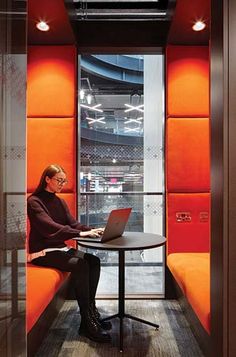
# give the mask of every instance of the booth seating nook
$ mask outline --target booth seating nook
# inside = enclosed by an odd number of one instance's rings
[[[76,217],[76,107],[75,103],[77,83],[76,79],[77,67],[77,54],[75,46],[28,46],[27,87],[27,190],[29,195],[35,190],[44,169],[50,164],[57,163],[61,165],[67,173],[68,183],[60,197],[64,199],[69,207],[71,213]],[[61,272],[52,268],[36,267],[28,262],[27,267],[27,308],[26,312],[27,322],[27,344],[28,356],[34,355],[47,332],[50,325],[60,309],[66,297],[70,276],[68,272]],[[68,245],[75,247],[75,242],[67,241]]]
[[[191,326],[203,349],[207,352],[209,347],[210,321],[210,199],[210,142],[209,119],[209,60],[208,47],[202,46],[169,46],[166,53],[167,87],[166,152],[166,178],[167,206],[166,219],[167,243],[167,273],[166,286],[167,298],[173,296],[173,288],[181,297],[182,305],[191,321]],[[174,281],[175,285],[170,285],[170,276]]]
[[[167,240],[167,274],[171,274],[177,284],[177,289],[183,296],[200,328],[206,349],[210,331],[210,270],[209,266],[210,196],[210,151],[209,114],[209,64],[208,47],[198,46],[168,46],[166,56],[167,83],[166,155],[166,182],[167,212],[166,216]],[[67,202],[72,213],[76,213],[76,101],[76,51],[74,46],[30,46],[28,50],[27,127],[27,160],[28,194],[32,193],[44,168],[51,163],[60,163],[65,169],[68,175],[69,183],[62,196]],[[48,313],[53,306],[54,315],[62,303],[69,277],[68,273],[62,273],[54,269],[35,267],[28,263],[27,268],[27,311],[28,355],[37,349],[34,337],[38,336],[38,345],[45,332],[44,323],[48,318]]]

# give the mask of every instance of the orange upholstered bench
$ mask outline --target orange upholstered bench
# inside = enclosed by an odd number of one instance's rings
[[[43,267],[38,267],[31,264],[27,264],[26,275],[27,283],[26,298],[27,296],[26,313],[26,328],[28,336],[27,341],[28,351],[28,355],[33,356],[47,332],[47,331],[58,312],[64,301],[66,293],[68,278],[70,273],[60,271],[56,269]]]
[[[205,330],[210,334],[210,257],[209,253],[174,253],[167,256],[167,265],[172,274],[182,291],[184,295],[194,311]]]

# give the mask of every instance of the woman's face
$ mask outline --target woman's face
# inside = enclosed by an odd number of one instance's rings
[[[58,173],[57,173],[51,178],[47,176],[46,176],[45,180],[47,184],[45,190],[54,193],[59,193],[67,182],[66,175],[64,172],[60,172]]]

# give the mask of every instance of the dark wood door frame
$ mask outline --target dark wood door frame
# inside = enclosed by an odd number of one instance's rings
[[[236,0],[219,0],[212,2],[211,11],[211,141],[211,169],[212,205],[211,254],[211,322],[212,356],[236,356],[236,341],[235,337],[236,315],[236,141],[235,137],[236,131],[236,50],[235,42],[236,30]]]

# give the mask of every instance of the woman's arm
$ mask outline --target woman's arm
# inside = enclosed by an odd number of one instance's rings
[[[79,236],[81,229],[76,228],[72,228],[69,224],[67,225],[63,225],[56,222],[50,217],[40,200],[36,199],[31,196],[28,200],[27,205],[28,214],[30,221],[31,226],[36,228],[40,234],[46,238],[52,239],[58,242],[63,242],[77,236]]]

